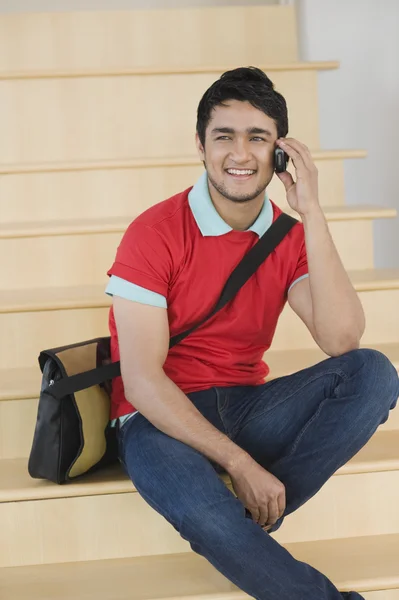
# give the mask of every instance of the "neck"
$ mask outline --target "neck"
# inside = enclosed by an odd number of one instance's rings
[[[234,230],[245,231],[253,225],[257,219],[262,209],[264,203],[265,195],[264,191],[252,200],[245,202],[235,202],[228,199],[221,194],[216,190],[208,178],[208,187],[211,199],[218,213],[225,222]]]

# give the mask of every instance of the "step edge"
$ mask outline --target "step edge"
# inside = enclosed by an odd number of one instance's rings
[[[231,69],[235,68],[236,65],[226,65],[223,66],[219,65],[206,65],[182,67],[163,67],[159,66],[149,67],[122,67],[79,69],[56,69],[40,70],[0,71],[0,80],[17,80],[75,78],[108,77],[135,76],[153,76],[182,75],[214,73],[222,73]],[[264,71],[290,71],[307,70],[312,71],[335,70],[340,67],[340,61],[291,61],[286,63],[264,63],[257,66]]]
[[[20,389],[16,391],[5,391],[0,388],[0,402],[24,400],[37,400],[38,396],[38,392],[36,388],[35,391],[28,389],[24,390]],[[399,343],[385,343],[380,344],[376,343],[377,344],[371,345],[360,346],[368,348],[370,347],[382,351],[387,351],[389,355],[390,348],[385,348],[388,346],[398,350],[397,359],[392,359],[394,365],[399,373]],[[39,382],[40,380],[40,371],[39,366],[35,367],[30,366],[25,369],[21,367],[15,369],[17,375],[24,371],[27,369],[32,373],[33,369],[37,372]],[[291,351],[287,350],[270,350],[268,354],[281,356]],[[319,352],[317,348],[311,350],[309,349],[294,351],[297,352],[308,352],[310,353],[314,351]],[[278,374],[270,379],[273,379],[282,375]],[[286,374],[291,374],[291,371],[287,370]],[[7,368],[7,372],[11,371]],[[2,371],[0,368],[0,375]]]
[[[82,171],[101,170],[130,169],[171,167],[188,166],[201,166],[201,162],[197,156],[188,156],[186,157],[164,158],[160,157],[119,160],[112,160],[108,159],[92,161],[63,162],[53,163],[49,162],[41,163],[0,164],[0,174],[5,175],[56,172]],[[365,158],[368,154],[366,150],[358,149],[350,149],[346,150],[315,150],[311,151],[313,159],[318,161],[329,160],[337,160],[361,158]]]
[[[81,484],[84,488],[79,494],[79,490],[72,487],[67,484],[61,485],[45,483],[46,487],[41,490],[34,488],[21,488],[16,491],[12,490],[0,491],[0,503],[39,501],[66,499],[68,498],[115,495],[130,493],[138,494],[138,492],[131,480],[127,478],[120,481],[111,481],[106,483],[92,484],[89,483]],[[366,462],[355,464],[345,470],[346,465],[333,474],[332,477],[351,476],[361,475],[365,473],[392,472],[399,472],[399,456],[391,461],[384,459],[380,461],[367,461],[367,464],[373,468],[367,470],[363,468]],[[231,487],[228,475],[219,475],[226,485]],[[27,459],[1,459],[4,460],[22,460],[27,461]],[[44,491],[49,491],[48,495],[44,495]],[[65,492],[69,489],[69,493]]]
[[[100,559],[96,561],[71,561],[64,563],[54,563],[30,565],[23,565],[12,567],[5,567],[1,570],[6,577],[8,572],[14,574],[18,571],[20,575],[29,577],[40,574],[39,580],[46,576],[51,578],[51,572],[55,570],[61,573],[62,577],[68,576],[75,565],[79,565],[80,569],[84,569],[89,563],[101,563],[99,567],[111,562],[115,564],[126,562],[130,563],[136,561],[136,569],[139,564],[140,559],[146,558],[147,564],[153,562],[155,567],[164,556],[168,564],[172,563],[172,569],[176,570],[180,569],[178,558],[184,557],[183,564],[191,563],[192,567],[202,567],[204,559],[189,551],[184,553],[143,556],[133,558],[107,559]],[[387,574],[381,574],[377,572],[374,576],[366,575],[353,578],[343,575],[331,578],[338,589],[343,592],[348,591],[368,592],[399,589],[399,576],[396,572],[393,576],[391,572]],[[162,597],[162,600],[246,600],[248,597],[246,593],[237,588],[229,590],[204,593],[200,592],[195,594]],[[324,546],[331,540],[317,540],[310,542],[285,543],[281,545],[290,552],[293,546],[300,547],[306,547],[313,546],[313,553],[318,544]],[[399,537],[395,534],[383,534],[376,536],[365,536],[369,545],[373,538],[380,538],[380,542],[384,542],[384,538]],[[361,543],[362,537],[351,537],[350,539]],[[333,541],[344,543],[348,539],[342,538]],[[295,553],[299,560],[305,560],[299,553]],[[62,583],[62,578],[56,577],[57,583]],[[207,568],[211,569],[210,564]]]
[[[1,304],[1,292],[0,295],[0,314],[7,314],[27,312],[44,312],[58,310],[72,310],[109,307],[111,304],[109,297],[105,294],[106,284],[105,281],[103,288],[98,284],[98,291],[88,298],[58,299],[53,301],[50,299],[34,301],[29,301],[29,298],[23,302]],[[399,289],[399,268],[396,275],[395,269],[390,269],[391,273],[391,277],[387,277],[380,280],[377,279],[369,281],[358,281],[353,283],[356,292],[387,291]],[[29,294],[29,290],[22,289],[20,290],[8,290],[15,293],[24,292]],[[37,288],[43,290],[43,297],[49,298],[44,291],[52,288]],[[71,286],[64,289],[78,289],[82,286]],[[369,270],[365,270],[366,273],[370,271],[380,271],[384,269],[373,269]],[[351,275],[350,269],[347,274]],[[358,271],[355,272],[358,277]]]
[[[102,234],[123,233],[132,221],[140,215],[130,215],[132,216],[114,217],[108,221],[106,218],[102,219],[97,219],[97,223],[91,224],[88,218],[86,223],[76,220],[76,224],[73,223],[74,219],[65,220],[65,225],[62,220],[57,221],[57,226],[54,226],[53,221],[49,221],[46,228],[46,222],[42,221],[23,223],[24,227],[18,226],[21,224],[13,222],[5,223],[7,230],[0,230],[0,239],[14,239],[44,237],[49,237]],[[328,211],[334,207],[323,207],[323,211],[328,222],[363,220],[388,219],[396,218],[398,213],[397,209],[390,207],[371,206],[359,206],[341,207],[335,212]],[[285,210],[286,214],[298,215],[292,210]]]

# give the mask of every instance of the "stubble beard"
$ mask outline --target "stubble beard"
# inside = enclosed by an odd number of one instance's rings
[[[241,204],[252,201],[256,198],[263,192],[265,192],[268,182],[258,186],[258,187],[254,192],[240,195],[235,195],[231,194],[223,183],[217,183],[210,175],[208,171],[207,173],[208,179],[216,190],[225,198],[233,202]]]

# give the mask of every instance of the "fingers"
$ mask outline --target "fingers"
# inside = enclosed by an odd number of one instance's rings
[[[296,169],[300,168],[303,166],[310,170],[316,168],[313,161],[309,148],[304,144],[292,138],[280,138],[277,143],[288,155],[291,158]]]
[[[276,499],[270,501],[268,507],[268,518],[266,524],[269,525],[274,525],[277,521],[279,517],[279,508],[277,500],[277,498],[274,498]]]
[[[295,184],[294,180],[292,176],[288,171],[285,171],[281,173],[276,173],[278,177],[282,182],[284,185],[286,192],[288,193],[289,191]]]
[[[260,513],[261,515],[259,508],[255,507],[251,507],[247,509],[250,513],[252,516],[253,521],[256,523],[258,523],[260,518]]]
[[[280,519],[283,515],[286,508],[286,498],[285,487],[278,496],[277,500],[279,513],[279,517]]]
[[[267,505],[260,507],[257,514],[259,515],[257,521],[254,517],[255,522],[259,524],[263,528],[269,528],[275,524],[279,518],[280,514],[280,510],[277,497],[275,499],[270,499]]]

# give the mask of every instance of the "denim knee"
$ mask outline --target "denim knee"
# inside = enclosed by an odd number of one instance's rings
[[[372,403],[376,402],[378,396],[378,404],[384,411],[395,408],[399,394],[399,377],[396,369],[386,355],[374,349],[363,348],[347,353],[355,359],[358,364],[357,376],[359,380],[358,385],[359,392],[369,392],[366,396]],[[364,393],[361,393],[362,398],[364,399]]]

